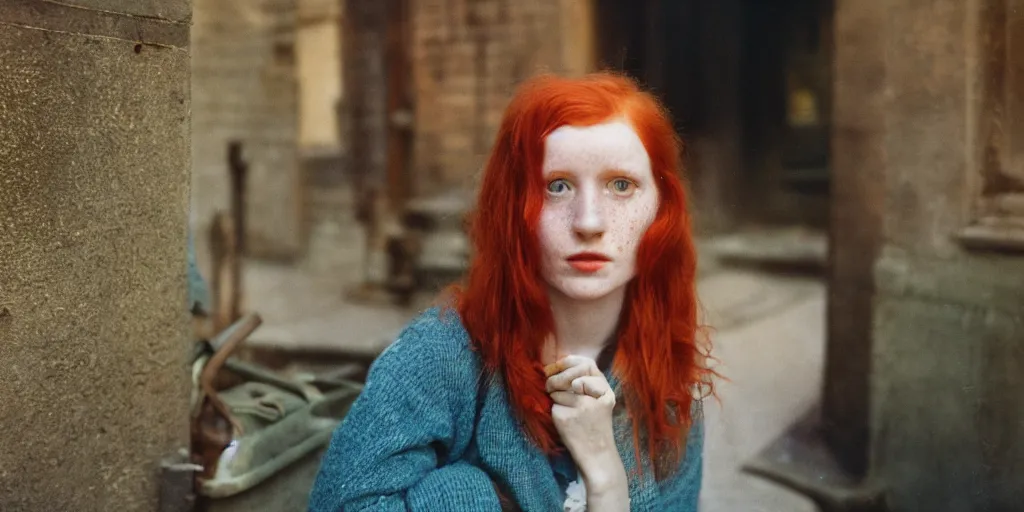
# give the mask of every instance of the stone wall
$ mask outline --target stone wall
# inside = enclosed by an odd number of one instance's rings
[[[295,45],[297,0],[195,0],[192,44],[193,105],[193,198],[192,221],[202,256],[209,223],[215,211],[229,209],[229,175],[227,165],[227,145],[230,140],[241,140],[245,159],[249,162],[247,220],[247,250],[252,256],[284,259],[298,256],[304,243],[302,192],[302,179],[298,163],[298,96]]]
[[[539,70],[561,71],[559,35],[560,30],[559,3],[547,1],[486,0],[481,2],[432,0],[415,1],[414,27],[415,37],[413,58],[416,93],[416,173],[422,180],[421,187],[462,183],[481,169],[495,133],[504,107],[515,84]]]
[[[373,281],[383,274],[381,251],[388,233],[397,232],[398,217],[394,207],[409,199],[440,194],[470,195],[489,151],[505,107],[517,83],[539,72],[580,73],[593,69],[592,0],[473,0],[398,0],[375,2],[347,0],[344,7],[343,37],[345,108],[342,132],[346,134],[346,164],[357,199],[357,217],[371,227],[366,236],[371,255],[367,280]],[[391,80],[388,73],[408,74],[405,79]]]
[[[191,331],[186,308],[186,240],[189,194],[189,0],[76,0],[59,3],[28,0],[6,0],[0,4],[0,222],[0,395],[3,403],[0,430],[0,511],[155,511],[159,461],[187,445],[189,376],[186,367]]]
[[[862,2],[838,2],[835,117],[836,194],[833,217],[834,263],[830,311],[830,381],[838,371],[847,377],[826,388],[826,400],[847,400],[833,405],[834,418],[870,423],[869,479],[885,487],[891,511],[1015,510],[1024,500],[1024,402],[1020,401],[1024,388],[1024,238],[1012,216],[1013,197],[1024,189],[1014,178],[1011,154],[1024,143],[1024,131],[1014,128],[1012,103],[1024,93],[1024,82],[1014,78],[1020,60],[1012,50],[1024,34],[1024,13],[1018,0],[909,2],[892,0],[878,7]],[[870,374],[869,410],[857,394],[865,392],[858,376]],[[985,208],[994,198],[1002,198],[1001,219]]]
[[[455,0],[413,0],[413,46],[412,62],[416,119],[413,172],[416,190],[426,194],[455,186],[470,191],[489,151],[504,109],[515,86],[525,78],[544,71],[575,74],[589,71],[593,67],[590,0]]]

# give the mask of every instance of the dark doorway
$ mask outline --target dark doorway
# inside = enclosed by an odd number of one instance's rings
[[[718,229],[752,223],[773,225],[798,224],[825,229],[828,217],[828,158],[831,92],[831,25],[833,0],[717,0],[713,2],[698,0],[597,0],[597,54],[601,67],[627,72],[661,97],[672,113],[676,127],[688,147],[689,177],[700,212]]]

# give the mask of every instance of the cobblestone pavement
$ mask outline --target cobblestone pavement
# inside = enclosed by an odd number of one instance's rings
[[[698,288],[708,324],[713,327],[714,352],[719,362],[716,369],[730,380],[718,383],[719,400],[708,403],[705,478],[701,504],[701,512],[815,512],[812,502],[767,481],[740,472],[738,468],[784,431],[818,397],[824,345],[824,285],[817,279],[779,276],[704,264]],[[341,260],[329,263],[337,270],[326,273],[322,263],[292,267],[247,262],[245,273],[246,303],[262,314],[265,323],[252,338],[252,343],[294,347],[342,346],[375,351],[390,342],[405,323],[419,311],[418,306],[405,310],[384,306],[356,305],[345,299],[344,290],[354,284],[359,273]]]

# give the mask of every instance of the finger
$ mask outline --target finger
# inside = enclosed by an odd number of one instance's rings
[[[582,397],[570,391],[557,391],[550,393],[550,395],[555,404],[567,407],[577,407]]]
[[[606,394],[611,392],[611,388],[607,381],[604,377],[597,377],[588,375],[577,378],[571,381],[570,385],[573,392],[582,395],[587,395],[599,400]]]
[[[590,376],[590,370],[587,366],[581,365],[576,365],[547,378],[546,387],[547,392],[558,391],[568,391],[572,390],[571,384],[576,379],[586,376]]]
[[[578,366],[584,366],[591,375],[602,375],[593,359],[584,356],[570,355],[562,358],[544,367],[545,375],[549,377],[570,368]]]
[[[589,370],[591,375],[598,376],[602,374],[598,368],[595,360],[586,356],[574,355],[568,355],[561,359],[562,363],[566,369],[571,367],[580,366],[584,366]]]
[[[570,407],[563,406],[557,403],[553,404],[551,409],[552,419],[557,423],[561,420],[568,418],[572,416],[572,412]]]
[[[554,362],[549,364],[544,367],[544,372],[546,377],[550,377],[562,371],[567,367],[563,366],[563,359],[559,359]]]

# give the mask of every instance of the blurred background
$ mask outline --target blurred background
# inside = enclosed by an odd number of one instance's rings
[[[718,360],[719,399],[709,403],[702,511],[1024,511],[1024,199],[1024,0],[642,0],[8,0],[0,8],[0,159],[0,390],[7,404],[0,426],[35,433],[0,443],[0,510],[155,509],[191,487],[189,467],[156,463],[188,445],[196,462],[200,409],[217,391],[236,417],[246,414],[229,386],[197,377],[240,328],[246,336],[233,373],[291,390],[306,400],[256,427],[269,431],[311,410],[312,417],[343,417],[344,407],[322,414],[305,386],[323,374],[359,385],[366,366],[444,286],[460,277],[470,256],[463,223],[505,105],[518,82],[541,71],[572,75],[608,68],[634,76],[669,107],[681,138],[698,240],[699,290]],[[253,447],[252,460],[277,457],[300,439],[309,449],[258,478],[225,463],[195,491],[218,510],[301,510],[328,423],[304,437]],[[194,339],[205,348],[189,379],[178,363]],[[176,302],[187,294],[192,326]]]

